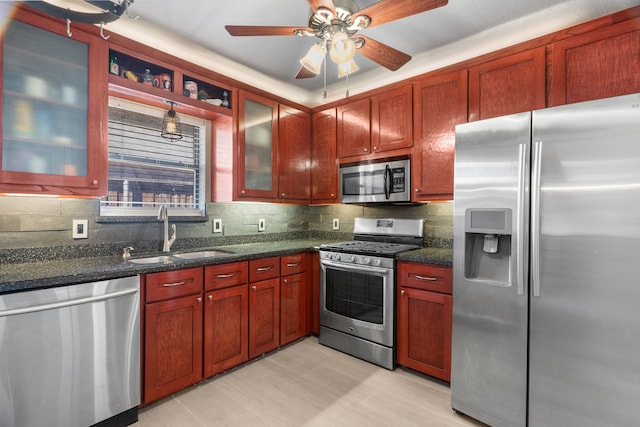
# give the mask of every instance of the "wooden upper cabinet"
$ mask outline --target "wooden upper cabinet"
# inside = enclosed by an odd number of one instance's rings
[[[469,69],[469,121],[479,120],[526,111],[544,108],[546,103],[545,62],[545,47],[540,47],[487,62]]]
[[[370,99],[367,98],[337,107],[337,147],[338,157],[359,156],[371,153],[371,140]]]
[[[332,108],[327,110],[314,113],[312,117],[312,127],[313,131],[311,161],[312,161],[311,192],[311,203],[336,203],[339,201],[338,190],[338,170],[339,166],[337,156],[337,126],[336,109]]]
[[[281,104],[279,110],[278,179],[279,198],[284,201],[295,201],[308,203],[311,195],[310,186],[311,177],[310,160],[311,152],[310,148],[311,126],[311,119],[309,114],[294,108]]]
[[[551,80],[549,102],[550,106],[554,106],[640,92],[640,31],[637,20],[632,20],[558,42],[552,45]]]
[[[269,99],[243,91],[239,91],[238,126],[238,140],[236,180],[237,196],[240,200],[244,198],[269,200],[277,198],[277,179],[278,119],[278,103]]]
[[[412,85],[402,87],[373,96],[371,100],[371,148],[372,152],[378,152],[411,147],[413,143],[412,120]]]
[[[99,37],[75,28],[71,37],[67,35],[66,22],[29,12],[21,6],[16,8],[3,33],[0,59],[2,103],[0,154],[2,161],[0,169],[0,193],[34,193],[42,195],[101,196],[107,194],[107,83],[108,51],[107,44]]]
[[[461,70],[451,73],[427,77],[414,85],[414,133],[416,142],[413,150],[412,181],[414,192],[413,196],[414,201],[435,200],[451,200],[453,195],[455,133],[455,125],[467,122],[467,70]]]

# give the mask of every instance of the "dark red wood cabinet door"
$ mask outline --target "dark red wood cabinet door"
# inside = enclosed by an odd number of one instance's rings
[[[311,199],[312,203],[338,203],[338,169],[339,167],[337,155],[337,126],[336,109],[332,108],[321,112],[314,113],[312,117],[312,149],[311,158],[312,162],[311,191]]]
[[[640,92],[640,31],[637,20],[625,22],[558,42],[552,45],[553,57],[551,65],[550,105],[554,106],[634,93]]]
[[[246,284],[218,290],[205,294],[204,323],[204,374],[205,378],[232,368],[248,360],[248,287]]]
[[[428,77],[414,85],[414,133],[416,142],[413,150],[412,181],[414,192],[414,201],[437,200],[452,200],[453,194],[455,139],[455,125],[467,122],[467,70],[461,70],[455,72]]]
[[[310,161],[311,151],[310,147],[311,129],[311,119],[310,114],[285,105],[280,104],[279,116],[278,175],[278,181],[279,199],[286,201],[294,201],[308,203],[310,199],[311,171]]]
[[[397,344],[397,362],[400,364],[446,381],[450,381],[451,359],[451,331],[452,299],[450,295],[403,287],[399,290]]]
[[[338,157],[359,156],[371,153],[371,140],[370,99],[367,98],[337,107],[337,147]]]
[[[308,316],[307,310],[308,306],[307,302],[308,294],[307,273],[299,273],[281,278],[280,287],[280,302],[281,306],[280,327],[280,345],[284,345],[304,336],[309,333],[307,316]]]
[[[545,47],[539,47],[487,62],[469,69],[469,121],[479,120],[521,112],[544,108],[546,103],[546,90]]]
[[[379,152],[411,147],[413,143],[412,102],[412,86],[408,85],[372,97],[371,102],[371,148],[372,152]]]
[[[184,388],[196,383],[202,379],[202,324],[203,306],[201,293],[149,304],[145,306],[144,389],[144,402],[148,403],[169,395]]]
[[[276,278],[249,284],[249,358],[253,358],[275,349],[279,346],[280,321],[280,280]]]

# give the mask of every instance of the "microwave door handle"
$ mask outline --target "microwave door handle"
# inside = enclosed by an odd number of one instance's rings
[[[385,199],[389,200],[391,193],[391,183],[393,179],[392,175],[392,171],[388,165],[387,164],[385,168],[384,181],[384,187]]]

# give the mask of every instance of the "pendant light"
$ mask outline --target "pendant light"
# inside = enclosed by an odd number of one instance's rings
[[[173,106],[178,103],[171,101],[164,101],[170,104],[170,108],[165,114],[163,121],[161,133],[162,137],[168,140],[173,141],[179,140],[183,138],[180,121],[178,116],[176,112],[174,111]]]

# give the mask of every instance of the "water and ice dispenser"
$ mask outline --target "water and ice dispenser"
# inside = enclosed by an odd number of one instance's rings
[[[472,208],[465,211],[465,277],[470,280],[476,280],[487,281],[497,285],[510,286],[510,270],[512,251],[512,210],[507,208]]]

